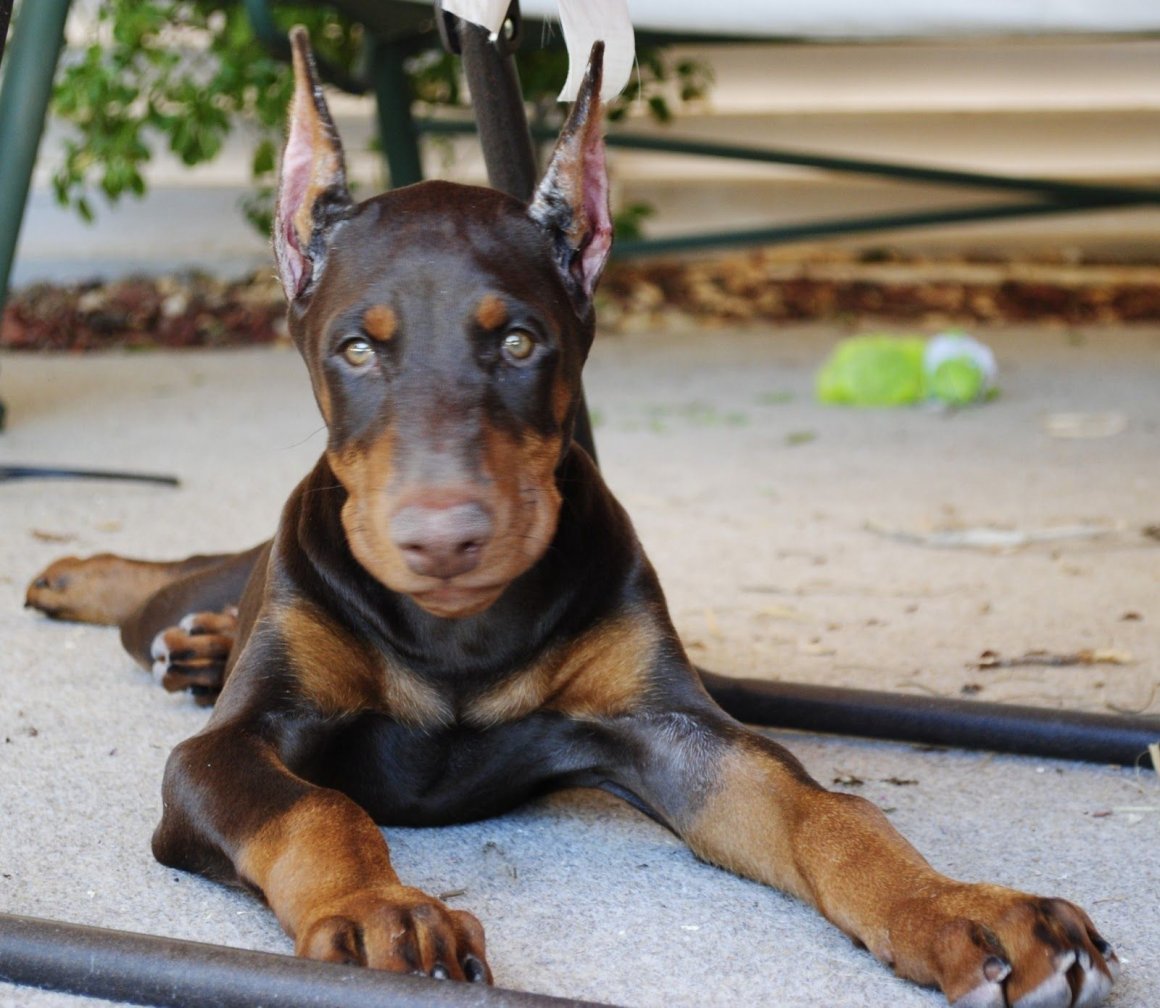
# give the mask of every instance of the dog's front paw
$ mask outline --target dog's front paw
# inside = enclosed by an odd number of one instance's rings
[[[219,613],[208,612],[192,613],[183,618],[178,625],[165,629],[156,635],[151,646],[152,672],[168,692],[189,691],[201,706],[213,705],[223,686],[225,667],[236,638],[238,613],[234,606]]]
[[[937,983],[955,1008],[1089,1008],[1104,1001],[1120,968],[1116,954],[1080,908],[1065,900],[1041,898],[997,886],[956,884],[937,895],[907,902],[891,935],[896,971],[921,981]]]
[[[357,892],[313,911],[310,921],[296,932],[296,953],[308,958],[359,965],[396,972],[490,984],[493,980],[485,958],[483,929],[478,920],[466,911],[454,910],[414,888],[397,886],[377,890]]]

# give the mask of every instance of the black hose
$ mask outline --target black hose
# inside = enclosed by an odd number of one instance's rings
[[[144,482],[170,486],[179,486],[179,480],[173,476],[120,471],[93,470],[42,466],[0,465],[0,482],[22,479],[76,479]]]

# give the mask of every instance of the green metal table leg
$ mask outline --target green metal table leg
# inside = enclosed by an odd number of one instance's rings
[[[371,61],[371,75],[376,101],[379,135],[390,176],[390,188],[398,188],[423,180],[423,175],[418,143],[418,135],[411,113],[411,86],[404,69],[405,50],[398,43],[377,40],[372,42]]]
[[[43,131],[70,0],[26,0],[19,8],[0,83],[0,151],[4,151],[4,164],[0,176],[0,313],[7,294],[9,278],[40,139]]]

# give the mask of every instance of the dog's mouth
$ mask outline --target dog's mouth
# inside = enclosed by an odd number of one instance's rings
[[[479,615],[492,606],[512,583],[536,565],[547,550],[556,531],[562,497],[548,477],[535,484],[496,465],[506,481],[503,486],[469,484],[467,493],[457,486],[455,495],[441,488],[405,487],[390,494],[380,481],[354,483],[342,508],[341,522],[354,559],[387,589],[411,599],[419,608],[436,617],[458,619]]]
[[[431,615],[442,618],[464,618],[476,615],[491,607],[507,588],[507,583],[496,585],[466,586],[457,585],[452,581],[445,581],[430,589],[406,593],[414,602]]]

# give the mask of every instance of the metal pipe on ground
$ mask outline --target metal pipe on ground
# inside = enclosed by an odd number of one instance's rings
[[[379,1008],[387,1004],[394,1008],[600,1008],[594,1003],[451,981],[438,981],[287,956],[0,913],[0,979],[10,983],[159,1008],[252,1008],[256,1005],[276,1005],[282,1008]]]
[[[1160,717],[1114,715],[795,683],[769,682],[734,678],[699,670],[704,684],[715,701],[732,716],[747,724],[941,746],[1151,768],[1158,770],[1154,747],[1160,744]]]

